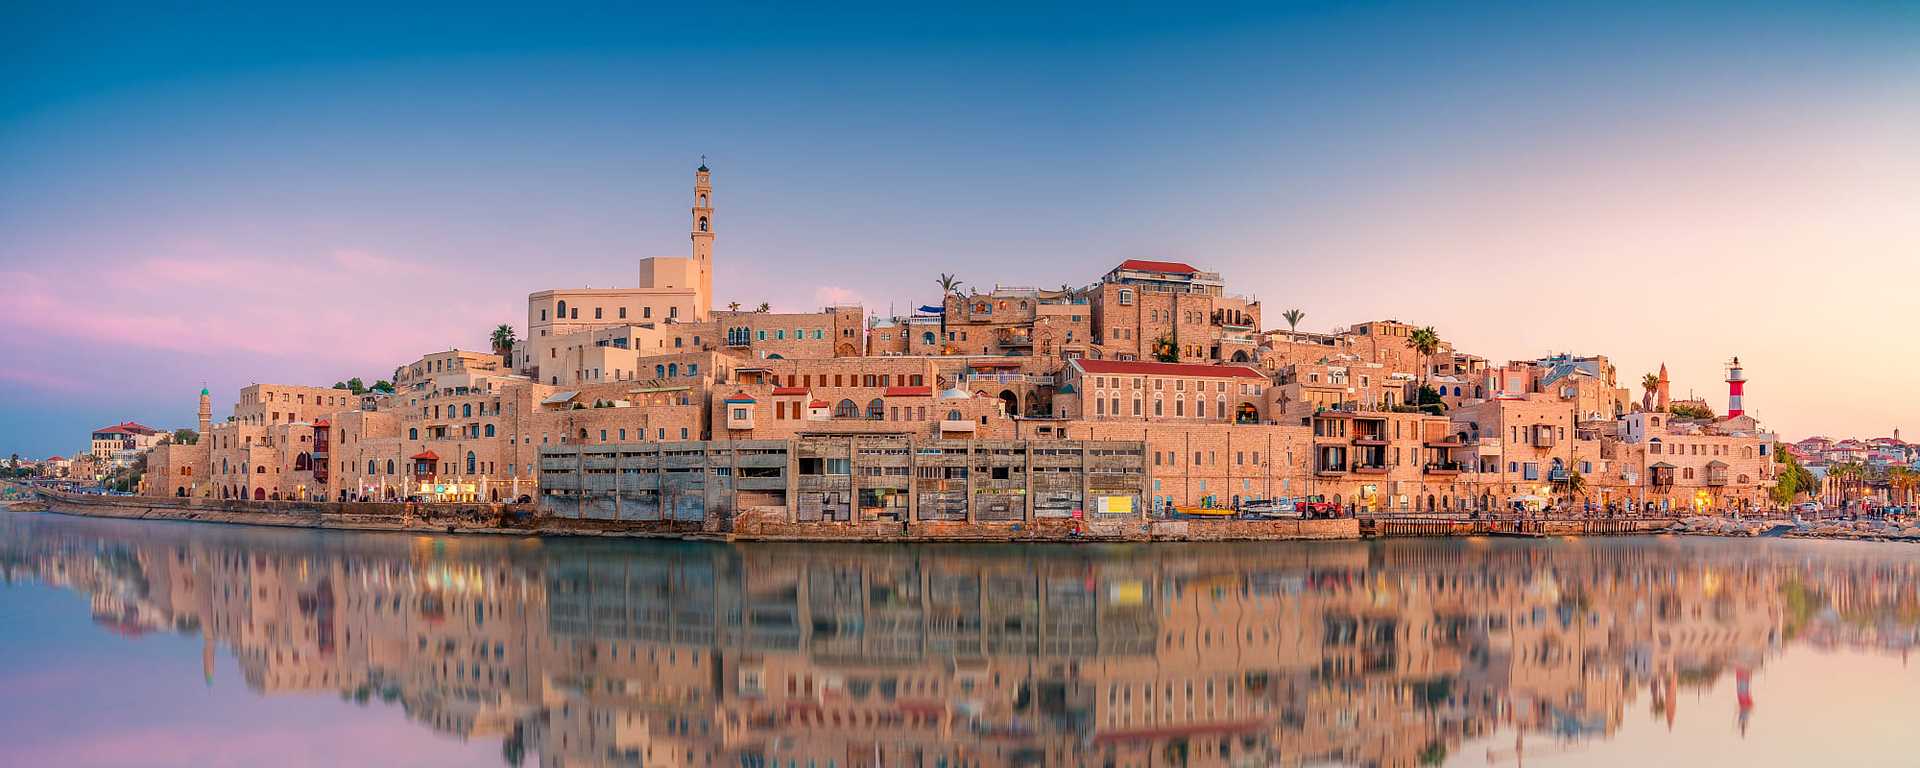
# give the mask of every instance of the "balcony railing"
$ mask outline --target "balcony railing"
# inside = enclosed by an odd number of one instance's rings
[[[1548,471],[1547,477],[1550,482],[1564,482],[1570,479],[1570,471],[1564,468],[1555,468]]]
[[[1052,386],[1055,382],[1055,377],[1050,375],[1043,375],[1007,373],[1005,374],[967,374],[961,377],[961,381],[967,383],[981,382],[986,383],[1011,384],[1028,384],[1038,386]]]
[[[1423,470],[1426,474],[1437,475],[1455,475],[1463,471],[1463,465],[1458,462],[1431,462],[1424,465]]]
[[[1355,464],[1352,469],[1353,473],[1366,474],[1385,474],[1388,470],[1387,466],[1380,464]]]

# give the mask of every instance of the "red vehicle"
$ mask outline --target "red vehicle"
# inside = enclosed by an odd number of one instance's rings
[[[1303,518],[1311,519],[1324,518],[1334,518],[1342,516],[1342,508],[1337,504],[1326,500],[1324,496],[1311,496],[1302,498],[1296,501],[1296,506]]]

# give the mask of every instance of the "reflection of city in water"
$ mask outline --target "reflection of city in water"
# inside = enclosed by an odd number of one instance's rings
[[[507,761],[559,765],[855,767],[859,766],[1434,764],[1463,757],[1493,762],[1610,739],[1630,716],[1684,722],[1700,691],[1732,678],[1734,696],[1703,701],[1744,726],[1760,690],[1752,678],[1785,648],[1806,644],[1903,654],[1916,640],[1919,568],[1906,548],[1816,542],[1635,539],[1024,548],[561,542],[263,530],[15,516],[0,522],[0,553],[11,580],[35,580],[87,594],[97,623],[122,633],[173,632],[202,635],[208,675],[219,647],[231,648],[254,692],[327,691],[397,704],[418,725],[463,738],[500,740]]]

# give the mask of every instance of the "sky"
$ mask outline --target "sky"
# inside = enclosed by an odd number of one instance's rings
[[[1723,361],[1737,354],[1746,365],[1748,409],[1785,436],[1920,434],[1920,401],[1904,395],[1920,372],[1912,325],[1920,268],[1920,5],[1905,2],[1430,4],[1412,2],[940,7],[840,4],[832,11],[768,4],[526,8],[99,5],[10,2],[0,12],[0,452],[35,457],[84,449],[88,430],[124,420],[190,428],[203,384],[222,416],[245,384],[376,380],[427,352],[483,348],[494,325],[525,326],[524,295],[546,288],[633,285],[640,257],[686,255],[692,171],[704,155],[714,170],[716,304],[769,302],[780,312],[855,301],[880,314],[936,300],[935,275],[952,271],[971,287],[1086,285],[1124,258],[1175,259],[1224,273],[1232,291],[1260,298],[1271,328],[1284,308],[1302,308],[1306,331],[1386,318],[1431,325],[1460,348],[1499,361],[1562,352],[1610,355],[1627,385],[1666,362],[1677,395],[1695,392],[1724,408]]]

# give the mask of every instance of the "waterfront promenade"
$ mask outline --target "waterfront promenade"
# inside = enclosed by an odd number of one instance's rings
[[[127,519],[173,520],[285,527],[531,536],[592,536],[732,541],[937,542],[1013,543],[1022,542],[1153,542],[1343,540],[1380,537],[1625,535],[1665,532],[1675,524],[1676,518],[1566,519],[1339,518],[1314,520],[1172,519],[1098,521],[1052,518],[1021,522],[927,522],[787,523],[781,509],[749,509],[727,518],[713,516],[701,521],[572,518],[543,514],[530,504],[255,501],[102,496],[43,491],[50,511],[62,514]]]

